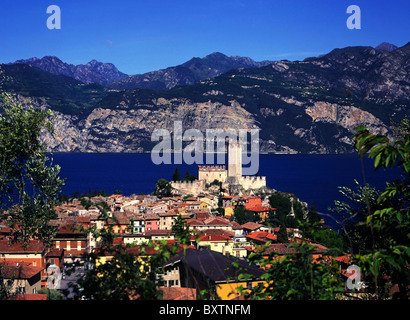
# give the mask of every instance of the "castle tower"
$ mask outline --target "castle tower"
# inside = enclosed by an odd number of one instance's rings
[[[238,178],[242,176],[242,147],[241,142],[242,141],[238,140],[231,143],[228,140],[228,177],[234,177]]]

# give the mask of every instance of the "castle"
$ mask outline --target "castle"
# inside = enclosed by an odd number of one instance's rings
[[[225,189],[229,189],[229,187],[238,187],[244,189],[242,190],[258,189],[266,186],[266,177],[254,176],[242,176],[242,147],[240,141],[228,144],[228,163],[227,168],[223,165],[206,165],[198,166],[198,179],[191,182],[181,181],[171,182],[171,185],[174,189],[176,193],[197,195],[204,192],[205,187],[216,180],[222,183],[222,187]]]

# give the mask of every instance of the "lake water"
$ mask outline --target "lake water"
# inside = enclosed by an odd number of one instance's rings
[[[399,176],[399,171],[379,169],[376,173],[373,169],[373,160],[369,159],[360,160],[356,154],[344,155],[291,155],[261,154],[259,158],[259,175],[266,176],[268,187],[285,192],[291,192],[298,196],[301,200],[315,205],[318,211],[328,213],[328,207],[332,207],[336,199],[343,200],[338,190],[338,186],[354,187],[355,178],[362,185],[364,181],[379,189],[384,188],[386,181],[391,181]],[[177,166],[183,179],[187,168],[191,175],[198,176],[197,164],[191,165],[184,164],[180,165],[155,165],[151,160],[150,154],[141,154],[103,153],[97,154],[75,153],[55,153],[53,161],[61,166],[61,177],[68,179],[62,191],[70,196],[76,191],[87,194],[88,190],[103,190],[108,193],[118,190],[127,195],[153,192],[157,180],[161,178],[171,180],[174,171]]]

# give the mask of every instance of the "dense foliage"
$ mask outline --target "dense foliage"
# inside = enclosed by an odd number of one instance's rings
[[[52,115],[50,111],[36,110],[30,106],[24,107],[9,95],[4,94],[0,119],[0,210],[6,210],[9,224],[12,229],[12,236],[14,240],[26,243],[31,239],[40,239],[49,244],[54,231],[49,222],[56,214],[53,208],[58,202],[57,198],[63,182],[59,177],[60,166],[53,164],[52,157],[47,154],[47,148],[45,144],[41,143],[39,138],[42,130],[51,130],[50,120]]]

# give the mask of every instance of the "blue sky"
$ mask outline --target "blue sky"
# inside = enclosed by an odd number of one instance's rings
[[[206,0],[124,0],[108,1],[82,0],[0,0],[0,63],[13,62],[18,59],[55,55],[65,62],[75,64],[84,64],[93,59],[104,62],[111,62],[121,71],[128,74],[142,73],[180,64],[194,57],[202,57],[216,51],[229,55],[247,56],[257,61],[286,59],[299,60],[328,52],[335,48],[360,45],[375,46],[384,41],[400,46],[410,42],[410,0],[381,1],[377,0],[308,0]],[[349,30],[346,26],[346,21],[349,16],[345,9],[353,3],[361,8],[361,30]],[[48,5],[58,5],[61,10],[61,30],[49,30],[45,24],[49,16],[46,12]]]

